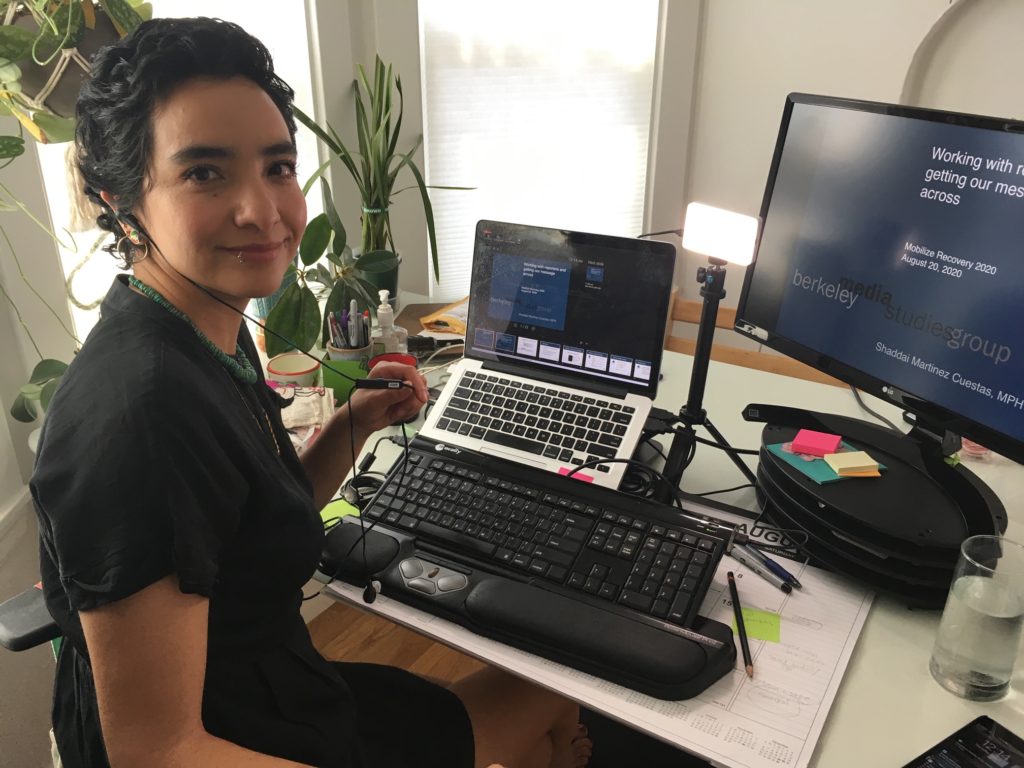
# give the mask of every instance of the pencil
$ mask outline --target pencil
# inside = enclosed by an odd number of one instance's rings
[[[753,665],[743,618],[741,606],[736,586],[733,572],[729,571],[727,574],[728,583],[732,601],[737,630],[739,636],[745,668],[748,677],[753,678]]]

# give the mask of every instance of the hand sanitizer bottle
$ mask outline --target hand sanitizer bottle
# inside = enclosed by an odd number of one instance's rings
[[[408,331],[404,328],[394,325],[394,314],[389,302],[389,292],[386,288],[379,291],[380,304],[377,310],[378,333],[374,339],[373,351],[374,355],[384,353],[407,352],[407,343]]]

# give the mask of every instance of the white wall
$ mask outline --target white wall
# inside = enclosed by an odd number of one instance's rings
[[[898,101],[907,70],[917,47],[937,19],[949,8],[949,0],[859,0],[856,4],[839,0],[713,0],[705,3],[692,144],[689,149],[690,157],[687,197],[756,216],[759,210],[786,94],[796,91],[891,102]],[[682,277],[686,294],[696,297],[697,284],[691,278],[700,260],[689,254]],[[728,277],[728,295],[722,304],[735,307],[742,281],[738,271]]]
[[[0,280],[17,306],[25,323],[30,329],[43,355],[69,361],[74,349],[74,343],[45,305],[44,301],[55,310],[64,324],[70,328],[70,320],[56,248],[52,239],[23,213],[16,211],[0,212],[0,223],[13,246],[28,283],[40,293],[42,300],[34,294],[19,272],[6,241],[0,236]],[[0,346],[4,352],[0,369],[0,529],[6,515],[24,505],[26,485],[31,472],[32,456],[27,447],[28,434],[38,424],[26,425],[16,421],[9,415],[9,409],[21,385],[26,382],[39,357],[21,328],[18,319],[9,302],[0,296]],[[35,146],[30,139],[26,144],[26,152],[0,173],[0,182],[44,222],[49,220]],[[0,123],[0,132],[17,134],[13,118],[4,118]]]

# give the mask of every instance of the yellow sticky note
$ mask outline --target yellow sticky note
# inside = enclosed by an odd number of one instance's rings
[[[825,455],[824,460],[836,473],[841,475],[847,472],[864,472],[878,469],[878,463],[863,451],[853,451]]]
[[[336,499],[325,506],[321,511],[321,518],[325,524],[333,522],[350,515],[359,516],[359,510],[354,506],[343,499]]]
[[[748,638],[762,640],[776,643],[780,642],[780,630],[781,620],[778,614],[751,608],[742,608],[744,625]],[[738,631],[734,619],[732,627],[734,632]]]

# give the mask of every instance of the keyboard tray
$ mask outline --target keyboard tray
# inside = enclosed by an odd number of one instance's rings
[[[358,586],[365,586],[367,571],[382,582],[384,595],[448,619],[482,635],[534,653],[657,698],[673,700],[689,698],[700,693],[734,667],[736,652],[730,627],[699,617],[691,630],[721,644],[717,648],[685,637],[686,629],[645,623],[557,593],[536,583],[517,580],[448,561],[441,555],[417,547],[415,539],[400,532],[371,530],[366,534],[367,570],[363,568],[360,523],[350,519],[327,534],[322,566],[323,572]],[[450,593],[428,596],[407,587],[399,565],[410,558],[419,558],[464,573],[468,586]]]

